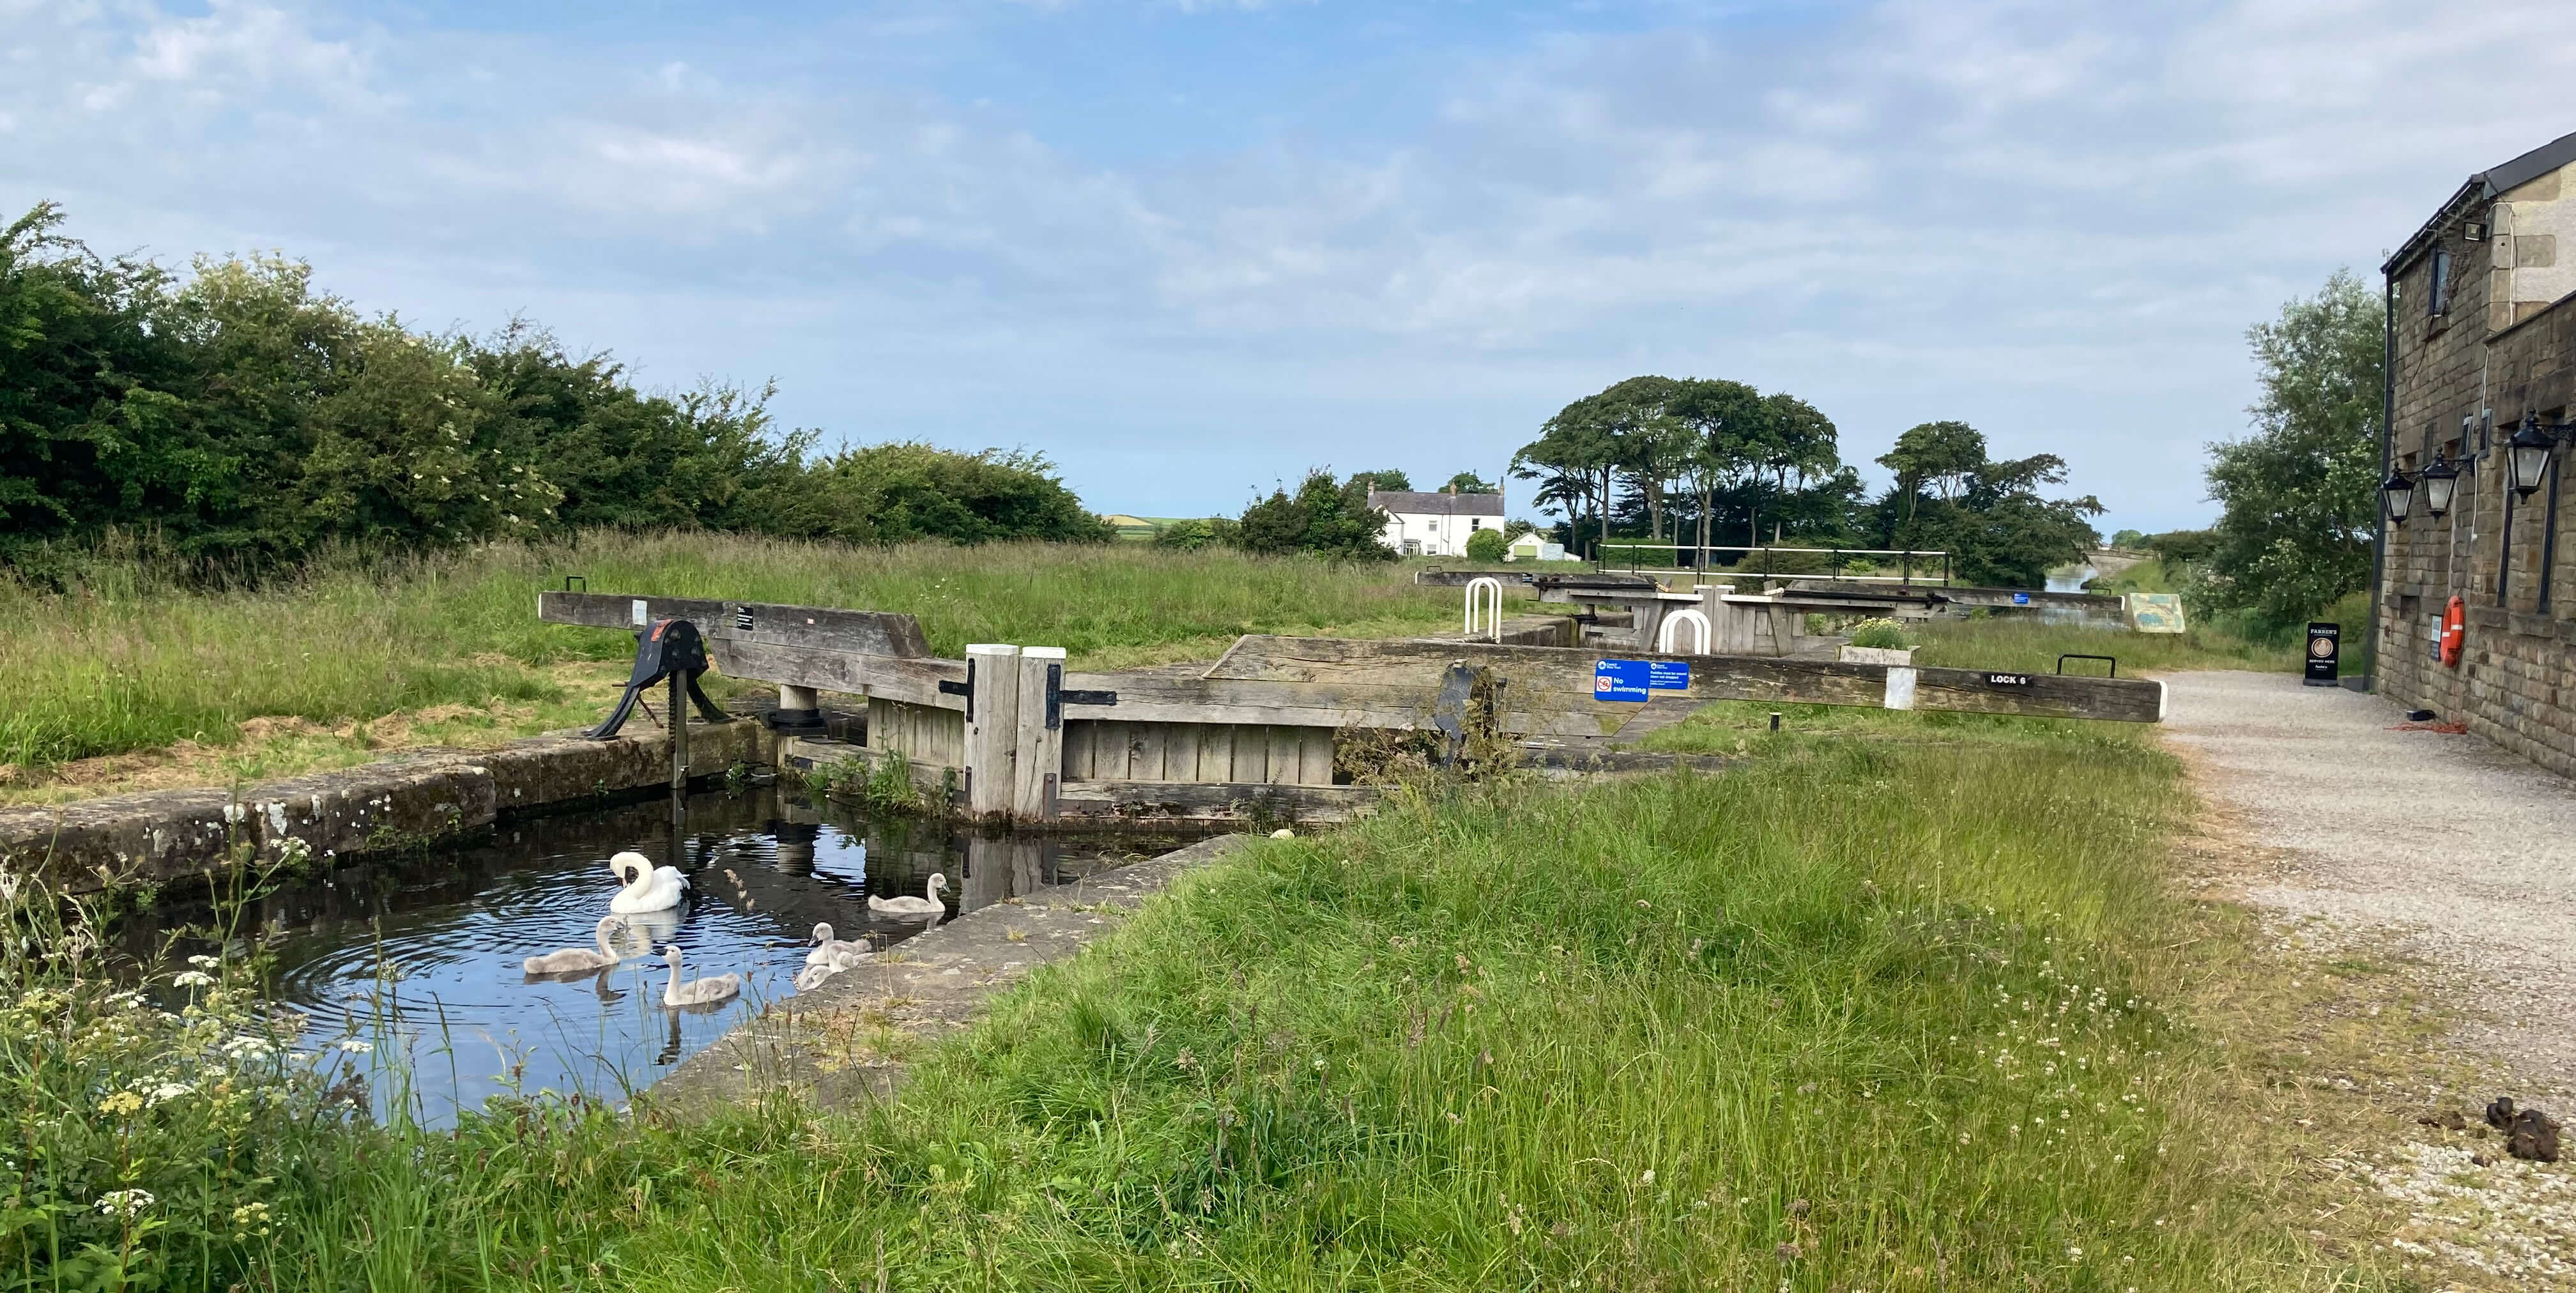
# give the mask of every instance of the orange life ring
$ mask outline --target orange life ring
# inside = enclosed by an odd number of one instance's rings
[[[2439,655],[2441,663],[2447,667],[2457,667],[2461,657],[2464,637],[2465,611],[2464,600],[2455,594],[2449,599],[2441,621]]]

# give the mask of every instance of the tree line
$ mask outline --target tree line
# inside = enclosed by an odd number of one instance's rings
[[[2104,510],[2094,497],[2048,498],[2039,487],[2064,483],[2065,463],[2054,453],[2015,459],[1991,459],[1983,433],[1960,421],[1929,422],[1910,428],[1878,462],[1896,476],[1894,485],[1871,500],[1855,468],[1841,461],[1835,423],[1803,399],[1733,381],[1649,376],[1629,378],[1565,406],[1515,455],[1514,476],[1537,482],[1536,503],[1560,516],[1559,536],[1571,551],[1592,552],[1620,538],[1699,549],[1773,546],[1935,549],[1950,552],[1954,573],[1972,583],[2039,586],[2049,568],[2079,560],[2101,540],[2089,520]],[[1739,562],[1722,549],[1708,557],[1719,565]]]
[[[50,546],[91,542],[112,531],[146,531],[175,555],[236,565],[287,562],[329,543],[437,546],[607,528],[696,528],[854,541],[1041,539],[1104,542],[1113,532],[1065,487],[1045,457],[1020,450],[961,453],[907,441],[816,452],[816,432],[777,428],[766,409],[773,390],[714,386],[676,394],[644,393],[608,355],[574,355],[543,329],[518,321],[485,338],[425,332],[317,289],[309,265],[277,255],[197,259],[185,275],[143,258],[101,255],[63,232],[63,212],[46,202],[0,231],[0,562],[28,563]]]

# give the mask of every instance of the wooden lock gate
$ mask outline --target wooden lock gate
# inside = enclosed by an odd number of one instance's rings
[[[823,692],[866,698],[865,743],[810,736],[783,736],[777,757],[787,766],[901,760],[915,788],[973,817],[1062,824],[1176,821],[1338,820],[1363,810],[1379,796],[1375,788],[1336,783],[1336,735],[1347,729],[1433,730],[1442,683],[1462,660],[1500,680],[1497,726],[1534,747],[1608,750],[1678,720],[1708,700],[1747,700],[2138,722],[2163,719],[2164,685],[2142,680],[1739,656],[1625,652],[1607,662],[1600,650],[1427,639],[1371,640],[1244,635],[1216,662],[1109,672],[1071,672],[1061,648],[971,645],[964,660],[933,657],[914,617],[904,614],[717,600],[548,591],[539,595],[541,620],[630,631],[666,619],[691,620],[722,673],[777,684],[782,712],[814,711]],[[1603,697],[1613,666],[1654,671],[1654,691]]]

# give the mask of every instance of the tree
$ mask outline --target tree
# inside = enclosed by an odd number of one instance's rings
[[[2210,445],[2209,495],[2223,507],[2208,560],[2211,590],[2223,606],[2249,608],[2276,624],[2304,621],[2345,594],[2367,586],[2378,511],[2377,489],[2381,467],[2376,423],[2384,373],[2384,302],[2346,270],[2338,270],[2315,296],[2286,303],[2277,319],[2250,327],[2247,336],[2258,368],[2259,398],[2249,409],[2255,429],[2242,439]]]
[[[1562,510],[1567,519],[1569,546],[1580,547],[1580,528],[1584,509],[1589,506],[1599,521],[1598,538],[1608,538],[1608,502],[1611,474],[1616,468],[1619,449],[1599,395],[1571,403],[1542,425],[1540,437],[1517,452],[1511,464],[1514,476],[1540,482],[1533,502],[1540,506]]]
[[[1881,528],[1890,546],[1949,552],[1953,575],[1972,584],[2040,587],[2049,569],[2080,559],[2100,541],[2089,520],[2104,510],[2096,498],[2050,499],[2039,494],[2039,486],[2065,482],[2066,463],[2054,453],[2009,460],[1988,460],[1984,436],[1963,422],[1922,423],[1900,436],[1896,447],[1878,461],[1897,473],[1898,481],[1878,506]]]
[[[1447,491],[1459,494],[1490,494],[1499,492],[1499,485],[1482,480],[1472,472],[1462,471],[1452,476],[1445,487]]]
[[[1383,541],[1389,514],[1366,504],[1370,478],[1363,473],[1338,486],[1328,467],[1309,470],[1294,497],[1281,489],[1247,509],[1240,520],[1240,546],[1247,552],[1275,555],[1305,553],[1338,560],[1393,560],[1398,554]]]
[[[1875,461],[1895,474],[1908,520],[1913,516],[1916,500],[1926,484],[1931,485],[1945,502],[1956,502],[1971,474],[1986,461],[1986,444],[1982,434],[1964,422],[1945,421],[1920,424],[1901,434],[1892,449]]]
[[[2114,549],[2133,550],[2140,548],[2144,543],[2147,537],[2144,533],[2132,528],[2124,528],[2112,534],[2108,540],[2109,546]]]
[[[1809,403],[1780,392],[1764,398],[1764,435],[1753,447],[1756,478],[1767,471],[1774,501],[1807,492],[1810,476],[1827,477],[1840,468],[1836,427]],[[1748,518],[1748,545],[1760,545],[1758,518]],[[1782,525],[1781,518],[1775,514],[1773,542],[1780,541]]]
[[[1644,376],[1627,379],[1566,406],[1542,425],[1540,438],[1522,448],[1513,459],[1514,476],[1541,481],[1537,502],[1566,508],[1569,538],[1579,540],[1580,511],[1588,504],[1598,519],[1600,539],[1608,538],[1614,481],[1623,472],[1635,481],[1676,455],[1671,442],[1672,424],[1665,410],[1678,384],[1667,378]],[[1649,477],[1649,504],[1660,518],[1662,479]]]
[[[1672,404],[1674,416],[1690,431],[1691,447],[1683,472],[1697,503],[1697,543],[1704,549],[1716,540],[1713,532],[1716,501],[1720,492],[1738,489],[1752,478],[1772,432],[1773,410],[1754,387],[1734,381],[1705,379],[1686,382]]]
[[[1387,492],[1411,491],[1412,486],[1406,473],[1393,469],[1375,471],[1355,473],[1353,479],[1367,482],[1365,487]]]
[[[1470,535],[1466,544],[1465,555],[1471,560],[1482,563],[1492,563],[1501,561],[1508,551],[1509,541],[1501,530],[1480,529]]]

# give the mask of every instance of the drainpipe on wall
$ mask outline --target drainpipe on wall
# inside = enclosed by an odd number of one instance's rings
[[[2370,612],[2372,653],[2367,681],[2372,691],[2379,690],[2379,656],[2387,652],[2382,605],[2389,535],[2386,495],[2374,489],[2378,519],[2374,533]],[[2394,320],[2393,273],[2383,270],[2383,394],[2378,479],[2385,480],[2393,468],[2393,392],[2396,355]]]

